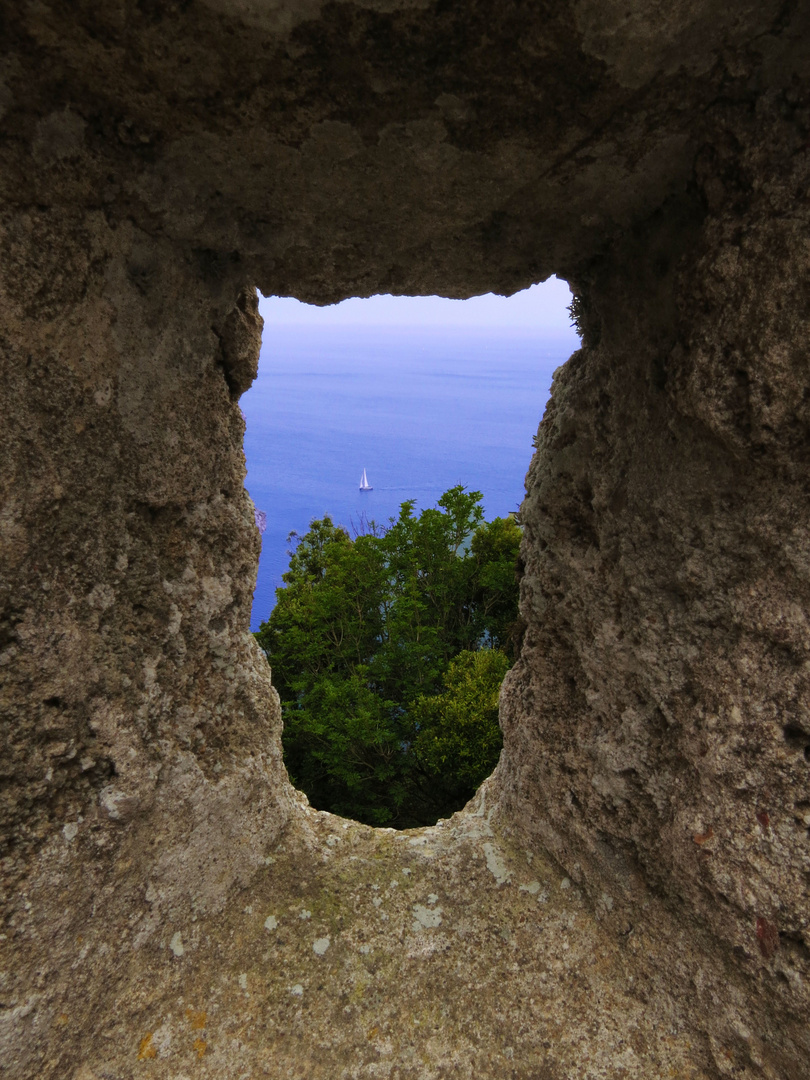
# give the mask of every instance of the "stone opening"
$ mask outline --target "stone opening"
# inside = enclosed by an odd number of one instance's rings
[[[555,370],[565,362],[578,339],[570,324],[571,295],[565,283],[554,280],[509,298],[490,296],[461,300],[380,296],[319,309],[288,299],[259,299],[265,326],[256,383],[239,401],[246,421],[247,486],[265,524],[251,627],[268,656],[285,720],[283,743],[287,768],[314,807],[366,822],[404,828],[432,824],[462,808],[495,765],[502,744],[497,722],[498,685],[517,656],[519,528],[509,522],[523,500],[525,472]],[[455,557],[466,565],[456,584],[458,616],[433,599],[438,582],[419,593],[419,609],[403,622],[404,585],[382,584],[375,559],[356,570],[367,579],[348,609],[347,559],[359,534],[387,561],[384,536],[409,500],[422,540],[398,526],[388,539],[402,534],[395,563],[407,554],[422,559],[418,576],[436,577],[430,561],[444,558],[420,512],[438,513],[438,499],[459,486],[480,492],[485,527],[470,549],[476,525],[468,526]],[[327,518],[330,524],[321,541],[345,556],[305,584],[300,565],[294,584],[282,585],[297,543],[309,544],[311,522]],[[306,624],[308,648],[302,671],[278,634],[282,626],[297,641]],[[358,684],[353,673],[359,655],[346,656],[345,640],[362,641],[364,675]],[[379,637],[368,637],[374,615],[366,600],[380,592]],[[366,462],[374,484],[370,492],[357,492],[357,475]],[[442,660],[418,642],[434,633]],[[284,614],[269,615],[279,595]],[[468,703],[462,729],[460,694]],[[445,506],[440,519],[448,524],[453,516]]]
[[[784,740],[784,727],[806,728],[808,571],[808,215],[808,7],[768,0],[736,5],[552,0],[547,4],[381,0],[295,4],[200,0],[194,4],[7,4],[0,71],[0,339],[3,385],[0,630],[3,724],[3,1056],[8,1075],[100,1080],[156,1069],[161,1075],[458,1076],[739,1076],[804,1080],[808,1063],[807,873],[807,762]],[[584,345],[556,386],[529,473],[522,605],[528,630],[502,699],[508,751],[472,806],[448,825],[400,837],[311,812],[288,787],[280,757],[278,704],[246,627],[258,541],[243,488],[242,425],[235,399],[255,355],[254,287],[321,303],[376,292],[511,292],[556,271],[571,282],[582,304]],[[109,777],[81,763],[112,761]]]

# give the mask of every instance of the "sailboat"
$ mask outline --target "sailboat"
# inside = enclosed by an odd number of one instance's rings
[[[370,484],[369,485],[365,467],[363,470],[362,477],[360,483],[360,492],[370,491],[374,490]]]

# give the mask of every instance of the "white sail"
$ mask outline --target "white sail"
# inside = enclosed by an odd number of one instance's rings
[[[369,484],[365,467],[363,470],[362,477],[360,483],[360,491],[371,491],[372,489],[371,485]]]

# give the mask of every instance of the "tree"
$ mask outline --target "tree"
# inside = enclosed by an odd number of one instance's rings
[[[509,631],[517,616],[517,565],[520,529],[510,518],[484,523],[480,494],[458,486],[445,493],[436,507],[414,515],[414,501],[406,501],[385,531],[375,527],[354,538],[328,518],[311,522],[310,530],[297,541],[273,611],[256,636],[270,661],[283,709],[285,759],[292,778],[316,806],[372,823],[408,826],[427,823],[462,806],[495,763],[501,745],[497,722],[497,689],[508,665]],[[472,661],[479,651],[491,655]]]
[[[497,762],[502,743],[498,720],[499,690],[504,677],[510,666],[508,657],[499,649],[485,648],[475,651],[462,651],[450,662],[444,676],[442,693],[430,696],[421,696],[412,704],[410,712],[412,725],[417,733],[412,748],[415,761],[427,783],[421,786],[428,791],[442,790],[444,803],[464,805]]]
[[[504,650],[513,660],[517,658],[517,583],[519,575],[519,549],[522,534],[514,516],[495,518],[491,523],[483,523],[472,536],[471,553],[476,562],[475,588],[472,598],[476,622],[474,634],[478,642],[485,634],[493,647]]]

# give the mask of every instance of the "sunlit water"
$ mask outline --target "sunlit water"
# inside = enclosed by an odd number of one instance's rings
[[[266,325],[258,380],[241,401],[246,420],[247,487],[257,508],[266,511],[267,517],[252,614],[252,630],[268,617],[288,561],[288,533],[306,531],[311,520],[327,514],[350,529],[366,518],[385,524],[405,499],[416,499],[417,509],[432,506],[444,491],[457,483],[482,492],[487,520],[516,510],[521,501],[534,438],[546,404],[554,370],[579,346],[574,332],[542,335],[523,330],[282,326]],[[358,487],[364,467],[374,491],[361,493]]]

